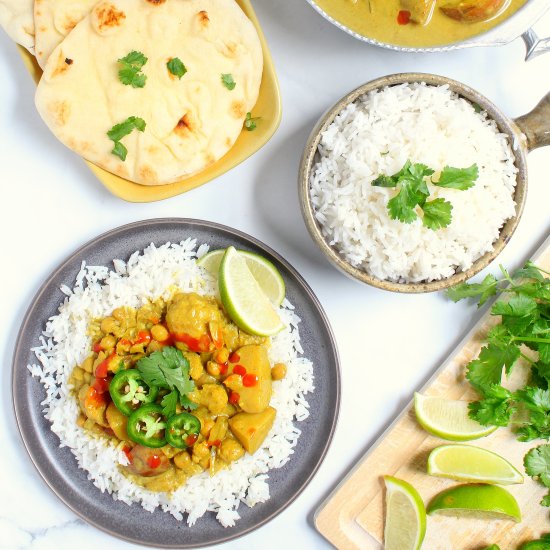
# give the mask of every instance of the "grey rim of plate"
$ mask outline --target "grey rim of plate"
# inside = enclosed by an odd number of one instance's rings
[[[24,445],[36,469],[55,494],[74,512],[87,522],[112,535],[130,542],[162,548],[190,548],[222,543],[244,535],[263,525],[280,513],[296,499],[315,475],[329,448],[338,418],[340,399],[340,372],[338,351],[328,320],[318,300],[306,282],[291,265],[273,250],[251,236],[223,225],[192,219],[167,218],[137,222],[117,228],[101,235],[75,251],[49,276],[32,301],[26,313],[16,342],[12,368],[12,393],[15,416]],[[271,499],[250,509],[242,502],[238,509],[241,518],[234,527],[224,528],[216,521],[214,513],[208,512],[192,527],[157,508],[152,514],[135,503],[129,506],[100,491],[87,478],[87,472],[79,468],[69,448],[59,448],[59,438],[51,431],[49,422],[43,417],[41,405],[45,392],[38,379],[31,377],[26,365],[37,361],[29,349],[35,346],[48,318],[57,313],[57,308],[65,296],[59,289],[61,284],[73,285],[83,260],[89,265],[112,265],[112,259],[119,258],[126,260],[133,251],[143,249],[151,243],[179,242],[189,237],[196,238],[198,244],[207,243],[211,249],[224,248],[230,245],[264,255],[276,265],[285,280],[288,298],[301,318],[300,331],[304,355],[313,361],[315,391],[308,396],[310,415],[305,421],[295,423],[302,432],[294,453],[283,467],[268,471]]]

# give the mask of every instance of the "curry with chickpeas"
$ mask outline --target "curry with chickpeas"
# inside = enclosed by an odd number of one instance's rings
[[[391,45],[420,48],[446,45],[462,41],[485,32],[498,25],[521,8],[528,0],[314,0],[317,5],[329,15],[350,29],[366,37]]]
[[[136,483],[153,491],[174,491],[190,477],[205,471],[213,475],[248,453],[253,454],[259,449],[274,423],[277,412],[270,404],[273,382],[286,377],[286,364],[271,365],[268,357],[269,339],[247,334],[231,322],[215,298],[194,293],[175,293],[168,302],[161,299],[147,303],[138,309],[123,307],[115,309],[110,316],[93,321],[89,329],[93,344],[90,355],[72,371],[70,381],[80,405],[79,425],[99,436],[110,438],[126,455],[127,464],[120,467],[122,473]]]

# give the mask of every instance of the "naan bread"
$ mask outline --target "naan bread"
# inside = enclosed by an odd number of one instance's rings
[[[33,0],[0,0],[0,25],[15,42],[20,44],[32,52],[34,47],[34,35]]]
[[[57,45],[59,45],[65,37],[91,10],[98,0],[34,0],[34,7],[35,35],[35,55],[40,66],[44,68],[48,58]]]
[[[157,185],[173,182],[203,170],[221,157],[230,149],[241,132],[246,113],[252,110],[257,100],[263,68],[261,45],[254,26],[233,0],[101,0],[51,54],[37,89],[36,104],[39,112],[54,134],[65,144],[88,160],[121,177],[146,185]],[[142,52],[149,60],[142,69],[148,80],[142,89],[122,84],[117,73],[122,66],[116,61],[135,50]],[[113,126],[133,116],[143,118],[147,125],[144,132],[135,131],[120,140],[129,152],[125,161],[112,154],[113,143],[106,134]],[[168,71],[166,62],[177,57],[186,65],[187,72],[180,80]],[[222,83],[222,74],[231,74],[236,84],[231,91]]]

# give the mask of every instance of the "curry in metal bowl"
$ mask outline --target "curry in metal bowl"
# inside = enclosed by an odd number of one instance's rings
[[[311,0],[328,16],[360,35],[382,43],[413,48],[422,48],[446,45],[464,41],[492,29],[511,16],[526,4],[526,0]]]

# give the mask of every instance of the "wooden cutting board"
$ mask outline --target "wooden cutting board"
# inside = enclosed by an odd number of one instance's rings
[[[419,492],[426,504],[439,492],[459,482],[429,476],[426,472],[427,458],[431,450],[446,442],[425,432],[416,421],[411,402],[315,512],[315,528],[339,550],[365,549],[380,549],[383,544],[384,514],[385,510],[383,475],[392,475],[410,482]],[[518,524],[508,520],[485,520],[439,516],[428,516],[426,537],[422,548],[428,550],[481,550],[492,544],[498,544],[502,550],[515,550],[523,542],[537,538],[543,533],[550,531],[550,510],[539,505],[547,490],[526,475],[524,484],[505,487],[516,497],[522,511],[523,521]],[[422,394],[453,399],[471,400],[477,398],[464,377],[466,364],[478,355],[488,329],[496,322],[487,312],[421,390]],[[494,451],[509,460],[523,474],[523,458],[526,452],[542,442],[520,443],[509,429],[501,428],[487,437],[470,443]],[[550,271],[550,236],[532,259],[541,267]],[[519,365],[510,381],[505,384],[511,387],[523,383],[527,369],[524,365]]]

